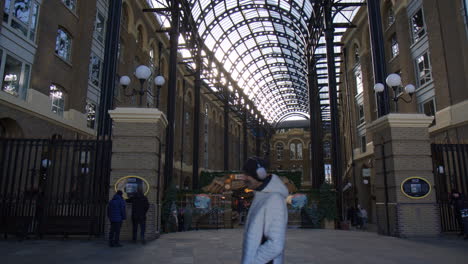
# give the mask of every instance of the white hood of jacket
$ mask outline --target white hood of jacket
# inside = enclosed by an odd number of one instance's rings
[[[273,260],[273,264],[282,264],[284,255],[285,237],[288,219],[288,215],[286,203],[286,199],[288,195],[288,189],[277,175],[272,175],[270,182],[263,190],[255,192],[255,197],[249,210],[244,232],[242,264],[263,264]]]

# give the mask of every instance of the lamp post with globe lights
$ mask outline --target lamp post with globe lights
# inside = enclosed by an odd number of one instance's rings
[[[407,103],[411,103],[413,98],[413,94],[414,94],[416,87],[412,84],[407,84],[404,89],[405,93],[407,93],[410,97],[409,101],[408,99],[403,98],[404,93],[398,93],[398,88],[402,86],[401,78],[400,75],[399,75],[395,73],[391,73],[386,79],[386,84],[390,87],[391,87],[393,91],[393,95],[394,95],[392,99],[394,101],[395,107],[395,112],[398,112],[398,102],[400,99],[405,102]],[[384,92],[385,88],[384,84],[380,83],[376,83],[374,86],[374,90],[376,93],[380,93]]]
[[[140,82],[140,90],[133,88],[130,94],[125,93],[126,89],[131,82],[130,76],[122,76],[119,81],[122,86],[124,90],[124,96],[130,97],[139,94],[139,107],[142,107],[142,98],[145,93],[144,84],[150,77],[152,74],[151,70],[148,66],[144,65],[139,65],[135,71],[135,75]],[[154,81],[158,88],[157,95],[157,107],[159,107],[159,92],[160,88],[165,82],[164,76],[159,75],[155,77]]]

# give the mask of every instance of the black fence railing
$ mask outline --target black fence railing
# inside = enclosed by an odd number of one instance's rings
[[[441,223],[443,232],[459,231],[461,227],[457,223],[455,216],[454,208],[449,198],[449,195],[452,190],[456,190],[464,194],[466,199],[468,194],[468,144],[432,144],[431,149],[432,147],[433,170],[435,179],[435,189],[440,211]]]
[[[40,237],[50,234],[74,235],[72,234],[99,235],[104,234],[104,227],[108,194],[111,152],[112,145],[110,140],[58,140],[36,139],[8,139],[2,138],[0,142],[0,232],[6,235],[13,234],[23,236],[34,234]]]

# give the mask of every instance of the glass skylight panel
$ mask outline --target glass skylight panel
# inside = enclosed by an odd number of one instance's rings
[[[249,50],[257,46],[257,45],[254,39],[250,38],[252,39],[249,39],[245,41],[245,45]]]
[[[206,14],[204,20],[207,25],[209,25],[214,21],[215,17],[213,10],[209,10]]]
[[[236,7],[237,6],[237,2],[235,1],[223,1],[226,6],[226,9],[231,9]]]
[[[221,49],[221,50],[214,51],[216,52],[214,54],[217,60],[220,61],[222,60],[225,54],[225,51],[222,50],[222,46]]]
[[[244,18],[240,12],[235,12],[237,13],[234,13],[229,16],[235,24],[239,23],[244,20]]]
[[[220,24],[224,30],[226,30],[234,26],[234,24],[233,24],[231,19],[229,18],[231,17],[227,17],[223,18],[220,22]]]
[[[245,17],[244,19],[248,20],[254,18],[258,17],[258,12],[254,9],[246,9],[241,12],[243,13]]]
[[[214,38],[218,40],[221,35],[222,35],[224,31],[219,24],[216,24],[213,28],[210,33],[211,34],[215,37]]]
[[[219,17],[226,11],[224,1],[220,2],[214,7],[214,11],[216,16]]]
[[[211,34],[209,34],[206,38],[204,43],[205,43],[206,46],[211,50],[212,50],[215,44],[216,43],[214,38],[213,38]]]

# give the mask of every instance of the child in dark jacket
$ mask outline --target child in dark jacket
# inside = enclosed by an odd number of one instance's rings
[[[119,243],[120,234],[120,230],[122,225],[122,221],[126,219],[126,215],[125,202],[122,196],[124,194],[119,189],[113,197],[111,201],[109,201],[108,208],[108,217],[111,225],[109,235],[109,247],[119,247],[123,246]]]

